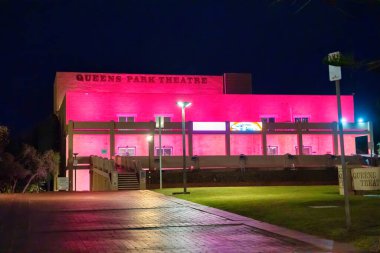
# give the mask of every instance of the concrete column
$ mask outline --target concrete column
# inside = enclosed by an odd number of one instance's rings
[[[68,126],[68,158],[67,168],[69,171],[69,191],[73,191],[73,133],[74,135],[73,131],[74,125],[73,121],[69,121]]]
[[[109,158],[110,159],[112,159],[115,155],[115,125],[114,121],[111,121],[110,126],[110,146],[109,151],[110,149]]]
[[[188,139],[188,152],[190,159],[193,155],[193,123],[191,120],[190,123],[189,121],[187,125]]]
[[[332,139],[333,137],[333,151],[334,155],[339,155],[338,146],[338,135],[337,126],[337,122],[333,122],[331,125],[332,125],[332,130],[333,134]]]
[[[266,139],[267,131],[267,126],[266,122],[262,122],[262,155],[267,155],[267,137]]]
[[[294,124],[296,124],[297,134],[297,135],[298,152],[300,152],[296,155],[303,155],[303,144],[302,133],[302,129],[301,124],[297,123]]]
[[[148,134],[152,136],[152,140],[149,143],[149,168],[151,171],[154,167],[154,142],[155,126],[155,122],[152,121],[149,128],[149,132]]]
[[[373,129],[373,125],[371,121],[368,122],[369,139],[369,143],[368,147],[369,145],[370,156],[372,157],[375,153],[374,154],[375,150],[374,138]]]
[[[225,138],[225,147],[226,151],[225,151],[227,156],[230,156],[231,155],[230,138],[230,122],[228,121],[226,121],[226,125]]]

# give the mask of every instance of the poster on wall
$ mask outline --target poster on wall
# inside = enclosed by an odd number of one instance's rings
[[[233,132],[255,132],[262,131],[262,122],[230,122],[230,131]]]
[[[69,178],[67,177],[58,177],[57,180],[57,190],[60,191],[68,191],[69,189]]]

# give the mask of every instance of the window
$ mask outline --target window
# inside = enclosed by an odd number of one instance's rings
[[[294,117],[294,122],[299,123],[308,123],[309,122],[309,118],[307,117]]]
[[[164,122],[171,122],[172,115],[165,115],[155,114],[154,117],[155,115],[155,119],[156,123],[158,121],[158,117],[163,117]]]
[[[275,123],[275,117],[261,117],[262,124],[263,123]],[[269,132],[274,131],[276,130],[274,129],[268,129],[267,131]]]
[[[135,122],[135,116],[118,116],[118,121],[121,122]]]
[[[161,151],[159,147],[155,147],[155,156],[159,156],[161,152],[162,156],[171,156],[173,152],[173,147],[171,146],[162,146],[161,149]]]
[[[274,123],[275,121],[275,117],[262,117],[261,120],[262,122],[269,123]]]
[[[312,153],[312,147],[310,146],[303,146],[302,151],[304,156],[305,155],[311,155]],[[297,146],[295,147],[296,153],[297,154],[299,155],[300,154],[299,151],[299,147]]]
[[[278,155],[278,146],[268,146],[267,149],[267,155]]]
[[[134,146],[128,146],[124,147],[118,147],[118,155],[121,156],[135,156],[136,154],[136,147]]]

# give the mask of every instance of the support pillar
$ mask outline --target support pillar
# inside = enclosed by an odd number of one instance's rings
[[[231,154],[231,147],[230,142],[231,144],[230,135],[231,137],[230,130],[230,122],[228,121],[226,121],[226,125],[225,138],[225,147],[226,151],[225,151],[227,156],[230,156]]]
[[[188,154],[190,158],[193,156],[193,122],[191,121],[190,122],[189,121],[187,126],[188,138]]]
[[[297,135],[298,152],[297,156],[298,155],[303,155],[303,145],[302,132],[302,128],[299,123],[296,123]]]
[[[69,191],[73,191],[73,131],[74,125],[73,121],[69,121],[68,126],[68,160],[67,167],[69,174]]]
[[[149,133],[147,133],[153,137],[149,143],[149,169],[152,170],[153,170],[154,166],[154,142],[155,126],[155,122],[152,121],[149,128]]]
[[[263,121],[262,124],[262,155],[267,155],[267,137],[266,139],[267,135],[267,125],[265,121]]]
[[[115,122],[113,121],[111,121],[110,126],[110,146],[109,151],[110,149],[109,158],[109,159],[113,159],[113,158],[115,155]]]
[[[332,124],[333,140],[333,154],[337,156],[338,154],[339,156],[338,145],[338,135],[337,126],[337,122],[333,122]]]

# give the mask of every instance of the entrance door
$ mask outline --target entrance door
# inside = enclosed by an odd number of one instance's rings
[[[355,137],[355,140],[356,154],[368,154],[369,147],[368,146],[368,136],[358,136],[360,137]]]

